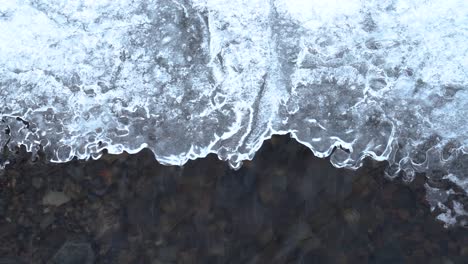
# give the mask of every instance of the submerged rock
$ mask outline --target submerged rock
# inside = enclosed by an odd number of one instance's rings
[[[63,192],[54,191],[50,191],[43,197],[42,201],[43,205],[50,206],[60,206],[70,201],[70,197],[69,197]]]
[[[82,242],[66,242],[53,257],[47,264],[93,264],[95,259],[94,253],[92,249],[90,244]]]

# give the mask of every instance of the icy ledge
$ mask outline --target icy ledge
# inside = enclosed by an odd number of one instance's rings
[[[320,157],[330,156],[336,167],[358,168],[365,156],[390,162],[389,177],[401,175],[410,181],[416,172],[426,173],[431,204],[441,209],[448,224],[467,217],[461,200],[468,190],[468,57],[468,1],[398,0],[373,1],[339,0],[328,1],[272,0],[227,1],[215,0],[171,1],[98,0],[94,1],[24,0],[5,0],[0,7],[0,127],[6,133],[0,133],[0,143],[11,148],[23,143],[33,153],[42,145],[50,160],[63,163],[75,156],[81,159],[98,158],[103,148],[115,154],[125,151],[132,153],[148,146],[162,164],[180,164],[213,152],[236,168],[246,159],[251,159],[264,140],[275,134],[290,134]],[[442,188],[440,182],[451,182]]]

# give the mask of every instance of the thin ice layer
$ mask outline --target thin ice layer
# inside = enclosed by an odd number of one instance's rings
[[[463,0],[394,0],[376,1],[340,0],[325,1],[313,0],[198,0],[188,1],[162,0],[158,1],[108,0],[4,0],[0,6],[0,109],[1,123],[0,143],[12,147],[23,143],[34,153],[41,144],[52,161],[63,162],[74,158],[99,157],[101,149],[107,148],[110,153],[135,152],[144,147],[152,149],[158,160],[166,164],[183,164],[188,160],[214,153],[237,167],[244,159],[251,159],[264,140],[275,134],[289,133],[321,157],[332,155],[331,160],[338,167],[358,168],[365,156],[390,161],[389,176],[401,174],[411,180],[415,172],[425,172],[431,180],[449,180],[466,192],[468,148],[468,91],[467,84],[468,2]]]

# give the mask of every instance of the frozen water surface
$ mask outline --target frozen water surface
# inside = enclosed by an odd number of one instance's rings
[[[41,144],[51,161],[64,162],[76,156],[81,159],[99,156],[104,147],[111,153],[136,152],[145,147],[150,148],[161,163],[182,164],[189,160],[215,153],[238,168],[242,160],[251,159],[264,140],[275,134],[290,134],[320,157],[331,156],[332,163],[338,167],[358,168],[366,156],[390,162],[389,176],[401,175],[410,181],[416,172],[425,172],[429,181],[449,180],[457,189],[441,190],[434,197],[446,197],[451,193],[468,192],[468,75],[468,2],[464,0],[371,0],[239,0],[145,1],[123,0],[3,0],[0,6],[0,109],[1,125],[0,143],[12,147],[22,144],[35,153]],[[461,202],[447,201],[441,218],[451,225],[457,216],[467,214]]]

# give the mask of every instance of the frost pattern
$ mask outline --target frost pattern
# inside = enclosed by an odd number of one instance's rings
[[[33,154],[42,145],[51,161],[64,162],[74,158],[98,158],[104,148],[111,153],[136,152],[147,146],[153,151],[157,159],[164,164],[178,164],[213,153],[237,167],[246,159],[251,159],[264,140],[275,134],[290,134],[320,157],[331,156],[331,162],[338,167],[358,168],[366,156],[390,162],[389,176],[401,175],[410,181],[418,171],[426,173],[429,182],[450,181],[455,187],[445,190],[446,212],[465,212],[460,202],[446,200],[448,194],[468,191],[468,75],[468,2],[464,0],[328,0],[159,0],[145,1],[123,0],[4,0],[0,6],[0,127],[6,133],[0,133],[0,144],[12,147],[23,143]]]

